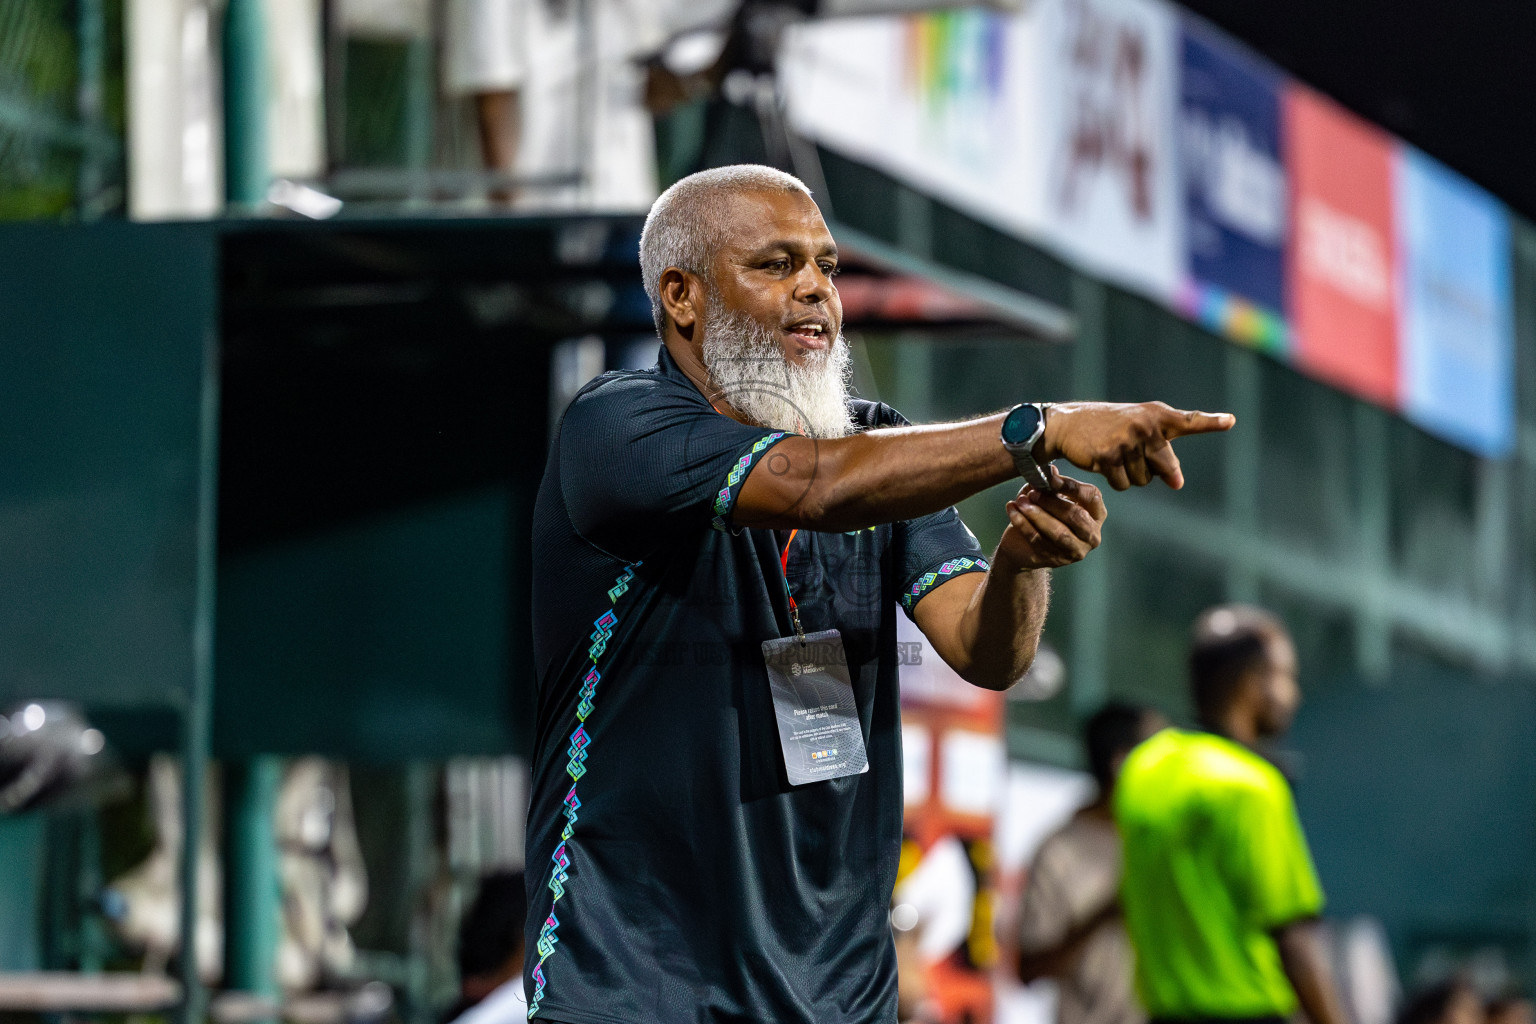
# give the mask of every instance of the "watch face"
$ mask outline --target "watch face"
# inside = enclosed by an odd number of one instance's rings
[[[1029,440],[1038,428],[1041,416],[1041,410],[1033,405],[1021,405],[1010,412],[1004,421],[1001,430],[1001,436],[1006,444],[1020,444]]]

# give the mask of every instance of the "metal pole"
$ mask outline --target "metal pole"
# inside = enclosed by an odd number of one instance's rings
[[[595,139],[598,97],[597,91],[602,85],[601,76],[605,73],[599,64],[598,45],[590,0],[575,0],[577,58],[579,72],[576,84],[576,111],[577,162],[581,181],[579,196],[584,209],[594,205],[597,176]]]
[[[279,995],[276,972],[276,959],[280,938],[282,899],[275,815],[283,773],[283,761],[275,755],[258,755],[242,763],[225,765],[225,787],[228,822],[225,860],[227,876],[225,909],[227,986],[270,1002],[272,1013],[259,1015],[251,1023],[276,1019]]]
[[[406,802],[405,841],[407,850],[408,882],[412,909],[406,983],[407,1008],[402,1018],[409,1024],[430,1024],[434,1017],[432,1002],[432,936],[430,932],[430,891],[436,872],[433,813],[439,775],[433,765],[421,760],[407,764],[404,781]]]
[[[1360,498],[1356,544],[1361,567],[1391,567],[1391,507],[1389,449],[1389,414],[1362,401],[1356,401],[1355,408],[1355,450],[1360,461],[1356,469]],[[1384,685],[1390,672],[1392,657],[1392,628],[1390,612],[1377,589],[1372,588],[1361,603],[1356,616],[1356,668],[1369,684]]]
[[[1259,529],[1259,498],[1261,446],[1260,417],[1262,394],[1258,354],[1234,345],[1228,345],[1226,353],[1226,408],[1234,413],[1243,427],[1224,439],[1224,505],[1228,521],[1241,530],[1255,532]],[[1254,603],[1260,599],[1260,580],[1251,567],[1230,563],[1225,567],[1227,600]]]
[[[76,906],[83,908],[91,906],[99,899],[103,886],[101,848],[101,835],[99,813],[94,807],[82,812],[76,892]],[[86,974],[100,973],[104,969],[110,943],[100,914],[86,912],[81,920],[78,960],[79,971]]]
[[[102,0],[77,0],[76,15],[77,39],[77,73],[76,102],[77,114],[82,124],[88,129],[100,127],[102,120],[102,88],[104,53],[105,18]],[[97,200],[103,184],[102,157],[98,146],[88,145],[82,151],[77,180],[76,211],[82,220],[93,220],[101,215]]]
[[[203,825],[203,794],[210,747],[214,672],[214,647],[216,548],[216,520],[220,378],[220,348],[215,328],[211,325],[205,338],[200,420],[196,579],[192,635],[193,659],[191,686],[182,709],[183,839],[180,862],[181,910],[180,917],[182,1002],[178,1016],[179,1024],[201,1024],[206,1016],[206,997],[197,968],[196,937],[198,914],[198,856]]]
[[[227,205],[234,211],[256,212],[265,200],[270,177],[267,131],[267,45],[264,0],[229,0],[224,15],[223,36],[225,171]]]
[[[434,147],[436,98],[433,38],[429,35],[412,39],[408,44],[406,78],[407,91],[405,132],[406,158],[411,183],[409,205],[422,205],[430,199],[428,182]]]

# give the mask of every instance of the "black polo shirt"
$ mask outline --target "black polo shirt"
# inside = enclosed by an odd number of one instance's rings
[[[532,1016],[577,1024],[861,1024],[896,1020],[896,966],[886,915],[897,866],[903,812],[895,615],[955,575],[987,569],[978,545],[954,510],[850,533],[798,532],[789,548],[788,575],[807,633],[836,627],[842,634],[870,766],[864,774],[791,787],[786,778],[761,642],[793,634],[779,558],[788,532],[732,528],[731,509],[749,472],[773,471],[773,448],[786,434],[736,422],[714,410],[663,349],[657,367],[602,375],[582,390],[562,418],[537,500],[533,537],[533,622],[539,693],[528,837],[529,916],[525,972]],[[903,424],[901,416],[882,404],[850,400],[859,428]]]

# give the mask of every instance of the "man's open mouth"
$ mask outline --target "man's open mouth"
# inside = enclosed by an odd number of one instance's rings
[[[826,345],[829,326],[826,322],[817,320],[795,323],[786,328],[786,332],[793,336],[803,344],[812,348],[820,348]]]

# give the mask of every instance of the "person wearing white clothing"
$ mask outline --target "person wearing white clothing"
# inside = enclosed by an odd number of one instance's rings
[[[522,935],[527,906],[524,874],[520,871],[499,871],[483,876],[474,899],[463,916],[458,932],[457,961],[460,978],[460,999],[442,1018],[472,1024],[509,1024],[526,1020],[528,1010],[521,972],[524,946]]]
[[[657,196],[653,128],[643,102],[643,73],[638,60],[659,50],[667,37],[662,6],[641,0],[449,0],[445,25],[445,88],[450,95],[473,95],[476,101],[486,168],[519,177],[533,183],[516,196],[517,205],[623,211],[646,209]],[[538,180],[580,175],[581,185],[537,185]],[[506,189],[499,198],[512,199]]]
[[[1168,723],[1159,712],[1113,703],[1096,713],[1086,725],[1085,736],[1089,765],[1098,785],[1098,797],[1043,842],[1031,867],[1014,938],[1019,954],[1018,973],[1025,983],[1049,976],[1058,982],[1057,1024],[1142,1024],[1146,1019],[1133,990],[1133,953],[1120,917],[1121,843],[1110,809],[1115,782],[1126,756],[1138,744]]]
[[[523,980],[519,974],[495,989],[485,998],[454,1018],[451,1024],[525,1024],[528,1016],[528,1007]]]

